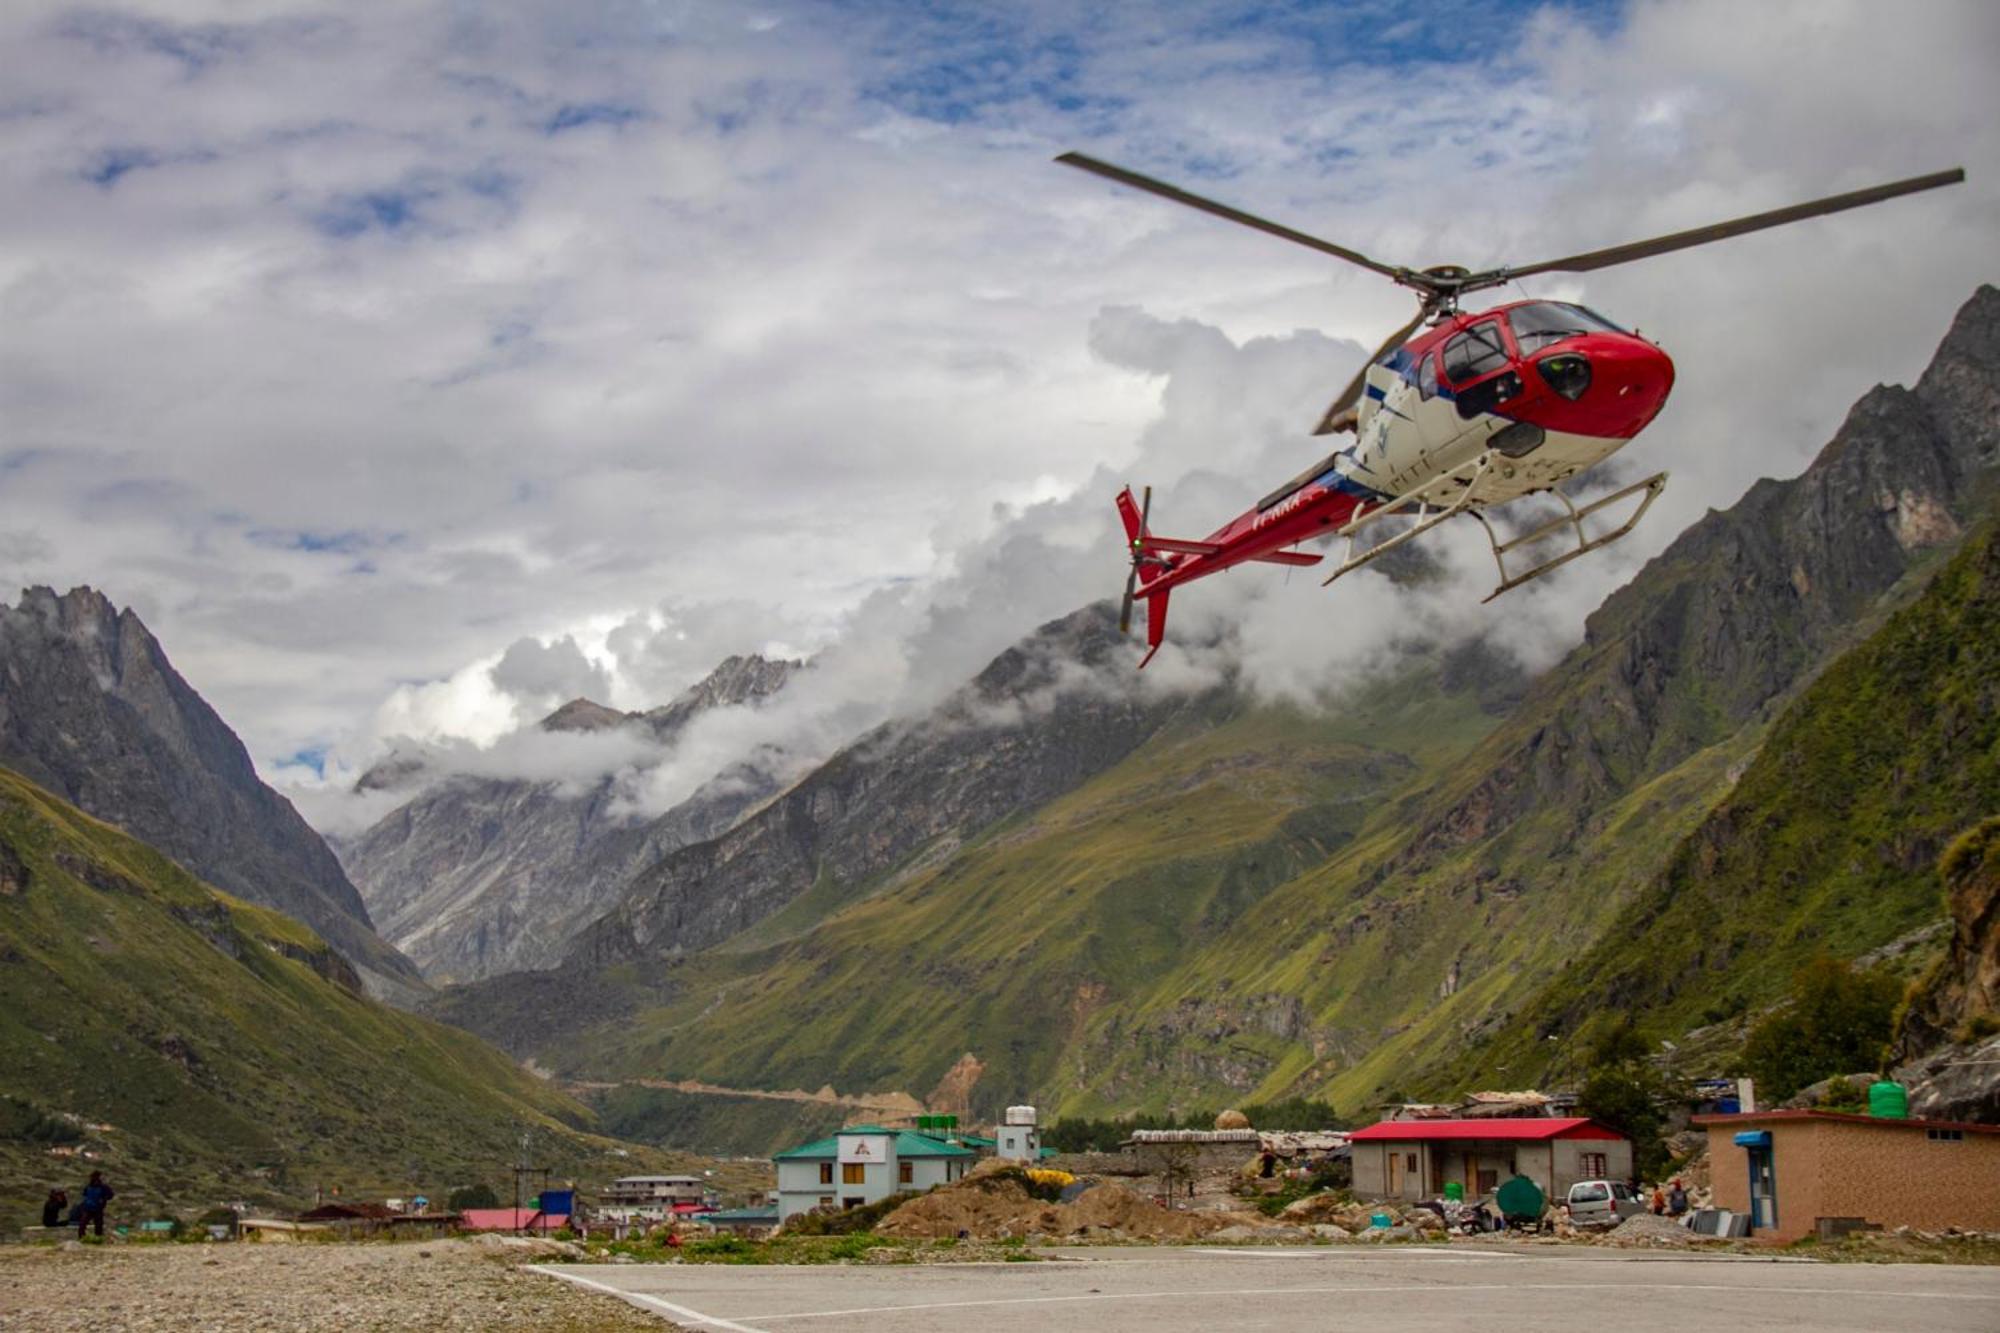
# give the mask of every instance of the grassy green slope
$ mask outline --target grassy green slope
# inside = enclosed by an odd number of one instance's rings
[[[1818,952],[1851,958],[1942,915],[1934,871],[1937,854],[1959,831],[2000,809],[2000,544],[1990,524],[1947,564],[1919,599],[1830,666],[1774,725],[1766,745],[1730,794],[1677,849],[1666,869],[1576,964],[1548,985],[1519,1020],[1482,1052],[1480,1065],[1536,1064],[1582,1043],[1550,1045],[1548,1036],[1586,1036],[1597,1014],[1629,1011],[1662,1036],[1775,999],[1796,967]]]
[[[317,1184],[398,1193],[502,1176],[524,1130],[534,1131],[537,1155],[566,1175],[611,1162],[617,1145],[574,1129],[589,1118],[585,1109],[475,1037],[374,1003],[350,989],[348,965],[306,926],[208,887],[153,850],[0,768],[0,1095],[10,1099],[14,1137],[0,1137],[0,1199],[23,1210],[55,1182],[78,1186],[89,1165],[107,1167],[131,1209],[203,1206],[231,1196],[280,1203],[309,1196]],[[99,1154],[95,1161],[57,1159],[28,1129],[70,1138],[87,1121],[77,1146]]]
[[[671,1000],[542,1056],[599,1076],[668,1074],[754,1088],[833,1083],[844,1090],[907,1090],[921,1097],[968,1050],[988,1065],[976,1097],[983,1108],[1026,1096],[1073,1110],[1165,1104],[1182,1084],[1199,1093],[1239,1080],[1221,1066],[1180,1080],[1152,1071],[1130,1088],[1091,1052],[1103,1015],[1131,1012],[1192,957],[1213,951],[1266,896],[1340,854],[1384,802],[1460,757],[1496,720],[1480,701],[1490,679],[1442,690],[1432,668],[1377,683],[1336,717],[1244,703],[1177,725],[1072,794],[991,831],[942,860],[918,859],[853,902],[825,904],[818,915],[810,897],[725,945],[645,978]],[[1283,1012],[1261,1016],[1265,1029],[1283,1030]]]

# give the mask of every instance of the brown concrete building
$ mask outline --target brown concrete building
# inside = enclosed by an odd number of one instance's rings
[[[1551,1202],[1561,1202],[1576,1181],[1595,1179],[1626,1180],[1632,1175],[1632,1142],[1610,1128],[1584,1117],[1385,1120],[1351,1135],[1354,1192],[1366,1197],[1415,1200],[1436,1197],[1448,1183],[1460,1183],[1469,1199],[1490,1195],[1505,1181],[1519,1174],[1533,1180]]]
[[[1821,1219],[1858,1219],[1885,1227],[1908,1226],[1920,1229],[2000,1230],[2000,1126],[1804,1110],[1775,1110],[1733,1115],[1697,1116],[1694,1123],[1707,1128],[1715,1207],[1750,1216],[1753,1235],[1788,1241],[1814,1233]]]

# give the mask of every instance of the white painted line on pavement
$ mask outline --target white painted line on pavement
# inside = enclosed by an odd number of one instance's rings
[[[1171,1299],[1303,1295],[1424,1294],[1443,1295],[1477,1292],[1590,1292],[1608,1294],[1640,1291],[1701,1292],[1741,1295],[1794,1294],[1843,1297],[1864,1296],[1895,1300],[1923,1299],[2000,1302],[2000,1292],[1990,1295],[1900,1291],[1869,1291],[1847,1288],[1777,1287],[1681,1283],[1496,1283],[1439,1285],[1424,1284],[1216,1289],[999,1298],[860,1307],[834,1310],[745,1315],[762,1323],[947,1309],[962,1309],[1019,1305]]]
[[[1206,1255],[1229,1257],[1318,1259],[1327,1261],[1368,1262],[1387,1255],[1367,1252],[1359,1253],[1330,1248],[1310,1249],[1243,1248],[1195,1248],[1188,1252]],[[1488,1259],[1525,1260],[1531,1256],[1506,1252],[1423,1250],[1411,1249],[1394,1252],[1401,1255],[1459,1262],[1481,1262]]]
[[[623,1289],[613,1285],[570,1273],[536,1265],[528,1265],[531,1270],[615,1297],[628,1303],[669,1315],[679,1321],[705,1325],[726,1330],[730,1333],[766,1333],[761,1330],[745,1324],[707,1315],[663,1299]]]

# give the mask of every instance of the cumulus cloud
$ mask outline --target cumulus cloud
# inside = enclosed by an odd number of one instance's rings
[[[1539,663],[1574,642],[1584,613],[1686,523],[1763,475],[1795,472],[1869,384],[1913,376],[2000,235],[2000,157],[1990,65],[2000,14],[1972,0],[1892,24],[1859,0],[1639,2],[1608,13],[1445,4],[1387,25],[1377,7],[761,6],[335,7],[303,0],[90,6],[29,0],[0,15],[0,577],[99,587],[137,608],[267,769],[305,750],[350,773],[399,737],[490,750],[573,684],[621,709],[657,705],[731,651],[815,655],[796,697],[633,799],[651,809],[732,748],[785,743],[802,755],[935,700],[1034,624],[1116,590],[1124,574],[1108,498],[1123,481],[1153,482],[1158,527],[1197,537],[1321,451],[1304,433],[1365,347],[1408,315],[1405,292],[1313,253],[1048,164],[1055,151],[1081,147],[1401,263],[1528,261],[1962,162],[1967,186],[1583,278],[1531,280],[1529,294],[1582,298],[1661,340],[1681,368],[1677,397],[1619,467],[1674,472],[1666,497],[1631,540],[1485,608],[1477,531],[1427,539],[1448,580],[1400,593],[1369,572],[1322,594],[1302,571],[1243,570],[1175,595],[1175,622],[1191,634],[1147,675],[1211,672],[1200,643],[1233,643],[1256,689],[1313,697],[1423,632],[1491,632]]]
[[[611,679],[606,667],[587,658],[573,635],[565,635],[551,644],[526,636],[512,643],[489,672],[496,688],[533,707],[580,698],[602,700],[610,695]]]

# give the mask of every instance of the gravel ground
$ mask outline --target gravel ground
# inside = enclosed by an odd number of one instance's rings
[[[534,1330],[538,1333],[660,1333],[675,1326],[612,1298],[518,1270],[521,1254],[472,1240],[385,1244],[163,1244],[92,1247],[68,1252],[46,1247],[0,1247],[0,1329],[13,1330],[297,1330]]]

